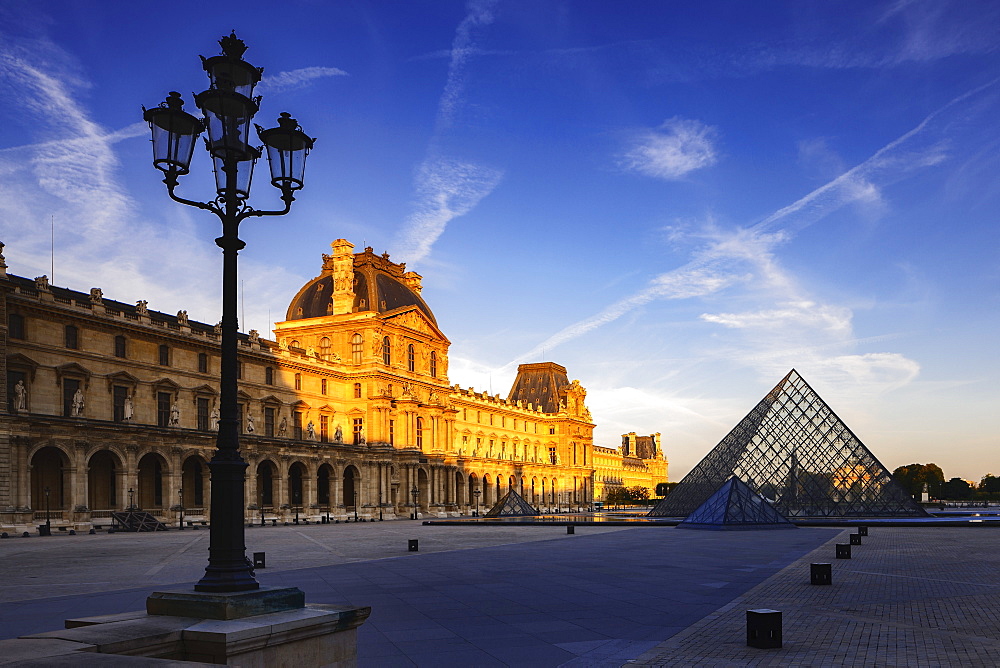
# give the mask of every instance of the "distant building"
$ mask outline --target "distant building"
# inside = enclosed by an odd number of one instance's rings
[[[595,500],[604,500],[609,490],[613,488],[629,488],[638,486],[649,489],[650,498],[654,497],[656,484],[667,481],[668,463],[663,454],[661,443],[661,434],[657,433],[647,436],[637,436],[635,432],[622,435],[622,444],[618,449],[599,446],[594,446],[594,488]]]
[[[421,295],[421,276],[367,248],[359,254],[343,239],[334,242],[320,273],[294,296],[271,341],[253,331],[239,335],[241,453],[248,463],[246,489],[247,519],[333,516],[391,517],[410,514],[415,497],[422,515],[445,516],[469,513],[476,503],[487,508],[512,487],[543,512],[583,508],[600,495],[605,475],[653,488],[667,477],[658,437],[636,437],[618,452],[594,446],[585,389],[553,362],[521,365],[508,398],[448,384],[449,343]],[[6,381],[0,394],[0,527],[20,530],[44,519],[47,497],[54,524],[80,528],[109,522],[110,513],[132,503],[168,522],[176,519],[181,505],[188,519],[208,517],[208,462],[214,452],[217,420],[220,327],[148,309],[145,301],[129,305],[106,298],[99,287],[83,292],[49,285],[46,276],[30,279],[8,274],[0,254],[0,361]]]

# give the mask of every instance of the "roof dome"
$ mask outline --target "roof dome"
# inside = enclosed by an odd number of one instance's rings
[[[420,276],[413,272],[404,272],[405,264],[389,262],[388,254],[375,255],[369,246],[364,252],[342,256],[324,256],[324,273],[305,284],[291,301],[286,316],[287,320],[313,318],[349,312],[375,311],[379,313],[387,313],[408,307],[416,307],[436,326],[436,320],[432,312],[420,295]],[[337,261],[347,262],[346,271],[338,275],[354,276],[349,287],[346,278],[342,281],[344,285],[338,286],[334,276],[338,272]],[[339,288],[339,296],[335,299],[335,286]],[[335,308],[338,303],[345,304],[341,309]]]

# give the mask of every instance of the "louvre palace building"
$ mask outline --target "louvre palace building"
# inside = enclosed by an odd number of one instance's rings
[[[585,388],[555,362],[522,364],[507,398],[448,384],[449,341],[421,296],[421,276],[369,249],[356,253],[352,244],[341,238],[322,259],[322,271],[296,294],[270,340],[253,331],[239,335],[240,452],[248,464],[245,491],[247,521],[363,517],[405,517],[416,511],[420,517],[446,517],[486,510],[512,488],[543,513],[584,509],[614,485],[649,487],[668,479],[659,435],[624,434],[620,448],[595,447]],[[220,327],[149,309],[145,301],[127,304],[106,298],[98,287],[85,292],[50,285],[46,276],[30,279],[8,273],[0,244],[0,363],[4,364],[0,417],[0,530],[23,531],[49,516],[53,527],[77,530],[110,525],[110,513],[130,508],[147,511],[166,524],[209,518],[209,462],[214,452],[218,416]]]

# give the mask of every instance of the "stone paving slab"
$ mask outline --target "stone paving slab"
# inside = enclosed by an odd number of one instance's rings
[[[656,666],[1000,666],[1000,555],[997,530],[985,528],[872,528],[861,546],[853,546],[851,560],[834,559],[834,543],[847,541],[847,531],[811,553],[626,665]],[[769,607],[783,612],[783,648],[764,651],[745,645],[745,610]],[[809,563],[826,562],[833,564],[832,586],[809,585]]]

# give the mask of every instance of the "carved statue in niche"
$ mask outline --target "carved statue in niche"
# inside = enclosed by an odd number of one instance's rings
[[[177,402],[175,398],[172,404],[170,410],[169,426],[174,427],[179,426],[180,412],[179,407]]]
[[[260,339],[258,330],[252,328],[248,333],[248,339],[250,343],[255,344],[259,343]]]
[[[123,408],[123,421],[127,422],[131,422],[134,416],[134,407],[133,394],[131,393],[126,395]]]
[[[287,417],[283,416],[282,417],[278,427],[278,437],[286,437],[288,423],[287,422]]]
[[[97,304],[103,304],[103,293],[101,288],[90,288],[90,299],[92,303]]]
[[[219,427],[220,414],[218,408],[213,408],[211,415],[212,430],[218,431]]]
[[[248,412],[247,416],[246,425],[246,430],[249,435],[255,433],[255,428],[253,416]]]
[[[358,432],[357,440],[357,444],[360,445],[365,445],[367,441],[363,431],[359,431],[361,432]]]
[[[336,427],[334,437],[334,443],[343,443],[343,434],[342,427],[338,424]]]
[[[139,315],[148,315],[148,307],[147,309],[148,302],[145,300],[138,300],[136,303],[136,313]]]
[[[14,388],[15,399],[14,404],[15,410],[22,411],[26,411],[27,397],[27,390],[25,386],[24,381],[19,379]]]
[[[178,324],[182,326],[187,326],[189,323],[187,310],[180,310],[177,314],[177,320]]]
[[[85,407],[85,401],[84,396],[80,388],[77,389],[72,398],[72,416],[77,417],[83,416]]]
[[[306,439],[312,441],[316,440],[314,423],[311,420],[307,423],[306,432],[307,430]]]

